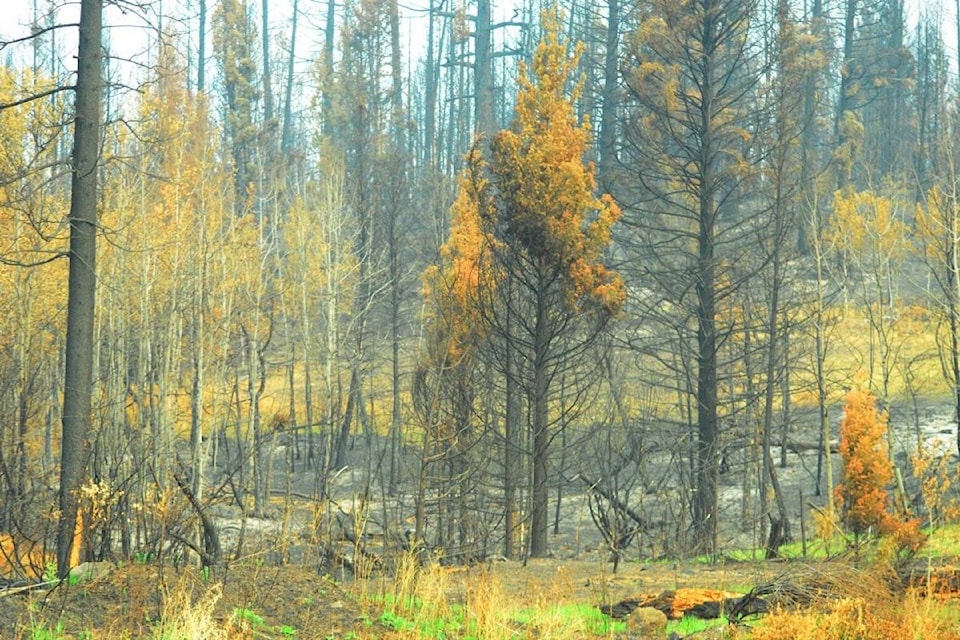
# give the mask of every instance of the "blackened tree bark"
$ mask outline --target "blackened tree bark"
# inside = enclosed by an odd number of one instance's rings
[[[269,31],[269,0],[262,0],[261,18],[262,22],[262,30],[261,35],[263,68],[262,69],[262,79],[264,102],[264,111],[265,125],[269,128],[273,128],[274,108],[270,54]]]
[[[744,182],[753,174],[758,158],[746,153],[744,141],[751,138],[751,110],[757,103],[752,100],[763,66],[749,40],[749,25],[757,4],[753,1],[687,0],[682,2],[651,2],[651,12],[636,31],[629,49],[631,67],[627,75],[627,88],[637,104],[629,132],[632,171],[637,190],[620,194],[623,201],[633,199],[631,215],[626,217],[638,254],[651,261],[642,269],[651,288],[656,288],[673,309],[672,326],[686,335],[688,325],[695,323],[696,375],[696,424],[689,425],[697,443],[691,453],[695,488],[690,505],[695,546],[701,552],[712,553],[716,548],[721,425],[718,413],[718,350],[725,337],[717,328],[718,310],[749,274],[734,273],[733,246],[744,246],[747,208],[740,206],[745,199]],[[663,305],[648,308],[652,318],[661,312]]]
[[[841,146],[846,140],[842,125],[844,114],[856,107],[854,84],[858,81],[862,71],[858,71],[854,58],[854,41],[856,16],[860,0],[847,0],[845,7],[842,51],[843,55],[839,94],[834,125],[837,147]]]
[[[214,52],[222,78],[226,110],[224,128],[234,165],[235,185],[235,209],[238,217],[248,213],[251,190],[257,177],[258,168],[255,160],[261,131],[256,116],[257,104],[261,97],[256,80],[257,69],[253,48],[257,35],[246,0],[223,0],[213,14],[213,36]]]
[[[436,169],[436,156],[435,152],[436,140],[436,115],[439,78],[439,66],[436,59],[435,46],[435,26],[434,17],[437,10],[437,0],[429,0],[426,58],[424,62],[424,85],[423,128],[422,149],[423,165],[431,169]]]
[[[67,577],[78,512],[77,492],[82,483],[85,467],[88,434],[91,428],[93,343],[96,278],[95,267],[98,193],[98,168],[102,90],[101,63],[102,0],[82,0],[80,13],[71,191],[69,272],[63,423],[59,501],[60,514],[57,537],[57,571],[60,578]]]

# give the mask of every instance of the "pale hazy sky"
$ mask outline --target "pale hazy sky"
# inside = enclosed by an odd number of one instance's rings
[[[155,0],[151,11],[144,18],[130,12],[124,13],[112,6],[107,6],[104,13],[105,33],[110,42],[111,54],[118,58],[131,58],[144,63],[153,28],[168,19],[159,13],[161,7],[166,14],[184,12],[185,0]],[[35,1],[42,7],[46,0],[0,0],[4,6],[0,16],[0,41],[23,37],[29,34]],[[300,2],[302,16],[306,5],[312,14],[301,19],[297,36],[297,58],[301,60],[316,59],[322,37],[320,30],[324,19],[322,2]],[[401,18],[406,37],[407,52],[418,58],[425,47],[427,25],[424,11],[417,7],[426,1],[412,0],[401,5]],[[290,35],[290,19],[292,0],[270,0],[270,17],[272,36],[287,41]],[[11,57],[15,65],[28,63],[31,53],[28,47],[20,46],[0,52],[1,60],[6,63]],[[73,64],[72,54],[76,44],[75,29],[63,29],[58,32],[68,64]],[[77,22],[80,2],[67,2],[60,10],[59,21],[64,23]],[[211,52],[210,32],[208,26],[207,55]],[[261,3],[255,2],[251,4],[256,12]],[[184,29],[175,27],[176,32]],[[195,20],[191,27],[196,28]]]
[[[161,22],[160,10],[167,14],[181,12],[188,0],[154,0],[150,13],[145,20],[131,13],[124,14],[115,7],[107,6],[105,12],[106,33],[111,43],[111,53],[118,58],[131,58],[145,63],[150,39],[148,24],[155,25]],[[34,5],[44,6],[50,0],[0,0],[4,6],[0,18],[0,41],[27,36]],[[401,17],[407,37],[406,49],[411,58],[419,58],[425,48],[426,37],[425,0],[408,0],[400,5]],[[319,30],[323,23],[324,2],[300,2],[301,7],[310,7],[313,19],[301,19],[297,45],[297,58],[301,60],[316,59],[321,37]],[[955,0],[906,0],[911,24],[915,22],[920,7],[930,12],[941,6],[947,49],[956,67]],[[271,21],[274,37],[288,38],[292,0],[271,0]],[[25,64],[30,60],[29,47],[12,47],[0,53],[0,62],[12,60],[15,65]],[[64,29],[57,33],[61,39],[66,64],[72,64],[76,38],[75,29]],[[62,5],[60,20],[64,22],[76,22],[80,3],[75,1],[53,0]],[[495,7],[504,7],[499,13],[508,13],[513,4],[512,0],[493,0]],[[259,8],[260,2],[252,2],[254,10]],[[196,4],[196,0],[189,0],[191,6]],[[907,37],[913,37],[912,28]],[[212,7],[216,0],[208,2]],[[210,44],[208,31],[208,52]]]

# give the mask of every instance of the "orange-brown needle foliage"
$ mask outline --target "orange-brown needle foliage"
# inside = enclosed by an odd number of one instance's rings
[[[618,274],[606,268],[600,259],[610,240],[612,227],[622,214],[610,196],[597,197],[594,164],[582,161],[588,145],[589,122],[578,123],[575,108],[580,87],[573,87],[571,97],[566,97],[579,62],[579,53],[569,57],[566,45],[560,41],[557,15],[545,11],[543,19],[545,33],[533,56],[531,68],[521,65],[516,111],[513,126],[497,135],[492,144],[491,169],[498,193],[497,219],[485,221],[498,223],[496,234],[499,240],[525,255],[537,271],[550,270],[560,275],[566,304],[573,312],[594,311],[617,313],[625,298],[624,285]]]
[[[564,302],[571,313],[617,313],[625,298],[625,287],[619,275],[604,265],[601,258],[611,239],[611,230],[621,212],[610,196],[596,196],[595,165],[582,161],[589,142],[589,122],[579,123],[574,107],[579,90],[571,85],[571,78],[578,66],[579,55],[569,56],[566,45],[559,40],[557,16],[547,13],[543,17],[545,34],[534,55],[530,70],[521,67],[515,120],[511,129],[500,132],[492,142],[489,162],[478,148],[471,152],[460,180],[458,196],[451,209],[451,235],[441,250],[442,265],[428,269],[424,276],[426,299],[434,301],[432,321],[447,341],[447,361],[456,362],[463,356],[469,342],[484,330],[475,305],[479,291],[497,288],[501,275],[490,253],[512,254],[517,258],[512,270],[536,273],[531,277],[561,284]]]
[[[476,292],[480,286],[492,287],[496,285],[488,261],[484,256],[485,238],[481,228],[481,211],[487,208],[488,182],[483,176],[485,165],[477,152],[473,152],[468,159],[467,171],[461,176],[458,196],[451,208],[451,223],[450,236],[440,250],[442,265],[429,267],[424,274],[424,296],[429,301],[432,337],[440,342],[430,346],[434,356],[449,365],[460,362],[466,354],[474,338],[483,333],[482,323],[475,306]]]
[[[887,429],[887,413],[877,410],[875,398],[868,392],[857,389],[848,395],[845,414],[840,426],[840,454],[843,462],[840,482],[836,488],[836,499],[842,510],[843,521],[857,538],[873,526],[881,533],[891,530],[894,521],[889,511],[890,501],[887,489],[893,479],[893,470],[889,458],[885,436]]]

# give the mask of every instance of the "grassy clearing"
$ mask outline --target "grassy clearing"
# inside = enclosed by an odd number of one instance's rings
[[[530,599],[524,602],[509,602],[493,574],[483,573],[472,579],[463,604],[451,604],[445,595],[449,590],[449,574],[439,567],[426,567],[407,582],[394,584],[416,595],[398,599],[396,593],[386,594],[381,604],[386,612],[380,620],[396,632],[393,637],[414,640],[510,640],[531,638],[561,640],[580,638],[615,638],[627,629],[624,623],[607,618],[592,604],[563,603],[556,599],[565,589],[562,576],[553,584],[530,590]],[[960,640],[960,603],[914,592],[904,595],[890,589],[882,569],[870,566],[862,568],[852,563],[836,569],[845,582],[845,598],[827,598],[806,609],[776,612],[750,622],[751,627],[729,628],[729,637],[756,640],[871,640],[880,638],[892,640]],[[684,637],[716,627],[728,628],[726,620],[702,620],[689,616],[668,622],[666,633]]]
[[[327,636],[333,638],[412,640],[502,640],[600,638],[617,639],[627,626],[602,614],[591,600],[572,602],[573,586],[583,579],[561,567],[519,594],[505,590],[496,571],[472,569],[466,580],[460,569],[435,565],[419,566],[413,557],[403,557],[394,575],[358,588],[357,597],[364,598],[364,610],[368,613],[369,631]],[[862,554],[859,561],[837,559],[828,563],[787,562],[782,568],[816,578],[813,584],[831,586],[834,595],[817,600],[800,610],[780,611],[749,621],[751,629],[727,627],[725,619],[706,621],[691,617],[668,622],[666,633],[685,637],[715,627],[724,627],[731,638],[757,640],[863,640],[878,638],[897,640],[960,640],[960,601],[891,589],[885,567]],[[163,589],[161,609],[141,635],[132,636],[123,626],[80,635],[67,633],[55,621],[35,622],[22,637],[31,640],[148,638],[152,640],[195,639],[228,640],[304,638],[311,634],[283,624],[259,604],[232,604],[224,610],[220,584],[183,578]],[[922,554],[934,558],[954,555],[960,548],[960,524],[937,528]],[[715,570],[702,573],[703,587],[745,592],[755,585],[743,584],[742,566],[737,579]],[[754,558],[752,549],[738,552],[739,558]]]
[[[398,637],[422,640],[444,640],[452,638],[467,640],[505,640],[519,638],[536,638],[562,640],[589,637],[611,637],[625,630],[625,624],[605,616],[593,604],[567,602],[566,597],[572,590],[572,575],[560,568],[549,584],[531,585],[529,596],[520,601],[507,595],[496,574],[483,569],[464,583],[455,603],[449,594],[459,591],[454,586],[456,571],[437,565],[418,567],[415,558],[405,556],[400,562],[393,583],[384,584],[384,590],[374,605],[383,609],[379,621],[395,631]]]
[[[940,527],[929,533],[927,544],[921,552],[921,556],[940,557],[960,557],[960,524],[951,524]]]
[[[542,609],[521,607],[496,612],[470,609],[463,605],[454,605],[446,618],[423,616],[415,607],[412,620],[398,616],[387,610],[381,616],[379,621],[389,628],[400,633],[402,637],[429,640],[447,640],[451,638],[466,640],[489,640],[536,637],[559,640],[588,637],[608,637],[625,631],[626,623],[608,618],[594,606],[586,604],[563,604]],[[677,629],[685,628],[678,623]]]
[[[886,383],[886,390],[890,398],[900,400],[949,397],[950,389],[944,380],[939,357],[938,331],[944,331],[934,314],[917,305],[902,310],[897,322],[887,328],[888,339],[897,346],[897,354]],[[825,368],[831,381],[828,400],[832,404],[840,403],[851,388],[860,385],[876,390],[883,389],[883,373],[877,361],[870,367],[870,354],[876,352],[876,346],[870,342],[876,338],[860,301],[852,300],[845,306],[829,310],[829,346]],[[297,416],[304,415],[307,409],[302,403],[305,376],[302,363],[295,363],[293,373],[294,386],[290,387],[290,371],[273,369],[268,372],[258,409],[266,421],[283,421],[288,419],[292,393]],[[812,363],[809,357],[797,357],[795,370],[791,373],[792,401],[795,406],[817,407]],[[652,400],[662,418],[678,418],[674,414],[675,394],[669,384],[663,389],[647,388],[639,381],[634,388],[625,388],[626,405],[632,413],[640,410],[631,399],[644,397]],[[164,408],[178,436],[185,441],[189,438],[190,418],[189,392],[185,388],[182,393],[169,395]],[[389,433],[391,416],[389,392],[374,392],[370,399],[372,406],[369,413],[373,429],[382,436]],[[231,398],[229,389],[212,388],[205,391],[204,405],[248,415],[249,399],[241,397],[237,403]],[[392,372],[387,368],[374,368],[370,373],[370,389],[390,390]],[[797,354],[815,354],[810,331],[798,331],[790,339]],[[247,422],[242,420],[238,426],[243,437],[249,437]],[[586,421],[605,418],[587,411],[583,416]],[[669,379],[670,371],[645,372],[654,376],[661,375]],[[130,422],[135,424],[140,420],[131,408]],[[322,406],[317,406],[314,411],[322,414]],[[219,416],[211,416],[211,421],[219,420]]]
[[[805,544],[801,541],[788,542],[779,548],[779,556],[781,560],[825,560],[838,557],[850,552],[853,544],[852,537],[836,533],[828,538],[814,537],[806,540]],[[939,558],[944,557],[960,557],[960,524],[945,524],[932,529],[928,527],[924,531],[928,536],[925,544],[917,555],[921,557]],[[723,553],[719,562],[755,563],[762,567],[766,561],[764,548],[755,548],[730,550]],[[712,556],[704,555],[691,559],[697,564],[714,565],[718,563],[718,559]],[[872,556],[872,551],[868,546],[865,550],[865,559],[869,560]],[[673,561],[664,560],[657,562],[668,563]]]

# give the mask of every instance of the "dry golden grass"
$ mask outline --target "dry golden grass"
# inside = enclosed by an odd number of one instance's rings
[[[766,617],[758,627],[750,632],[738,632],[736,637],[759,640],[960,640],[956,605],[946,604],[935,598],[929,598],[908,594],[907,599],[897,603],[879,603],[856,597],[846,598],[831,602],[824,607],[800,611],[777,611]]]
[[[937,321],[933,315],[918,305],[901,310],[895,321],[887,327],[892,357],[887,391],[890,398],[937,398],[949,393],[949,389],[944,379],[938,354]],[[871,346],[871,326],[861,305],[851,302],[843,308],[834,310],[825,367],[831,379],[831,402],[839,402],[850,388],[857,385],[882,391],[882,373],[876,341]],[[812,406],[816,404],[814,380],[812,376],[812,362],[809,357],[797,363],[801,369],[791,375],[795,401],[799,404]],[[813,338],[800,333],[793,339],[791,348],[797,353],[813,354],[812,341],[809,345],[805,342]],[[875,355],[873,371],[870,366],[871,348]]]
[[[489,567],[465,571],[461,568],[443,566],[436,563],[420,567],[412,555],[401,562],[384,598],[384,609],[397,625],[389,637],[416,640],[446,637],[482,638],[486,640],[510,640],[528,638],[543,640],[570,640],[596,636],[597,618],[603,617],[593,605],[579,605],[572,603],[575,576],[563,566],[558,567],[552,576],[542,581],[531,580],[523,590],[523,596],[511,595],[504,586],[497,571]],[[584,615],[585,609],[595,615]]]
[[[900,309],[894,322],[887,327],[893,357],[887,391],[891,398],[940,398],[949,393],[938,358],[937,321],[933,314],[918,305]],[[830,379],[829,402],[838,403],[850,388],[858,385],[877,390],[881,389],[882,376],[879,365],[873,367],[872,378],[869,364],[871,348],[876,355],[876,345],[870,346],[871,327],[861,305],[851,300],[845,307],[832,309],[830,313],[827,358],[825,368]],[[302,362],[294,366],[294,386],[291,390],[288,371],[279,369],[268,372],[259,409],[265,428],[278,425],[289,426],[290,396],[295,395],[294,405],[297,416],[305,415]],[[626,381],[625,408],[632,415],[651,413],[663,418],[676,418],[676,393],[669,384],[662,387],[645,382],[662,375],[668,381],[675,373],[654,370],[645,370],[636,382]],[[387,366],[371,370],[372,405],[369,415],[376,433],[387,434],[390,428],[391,372]],[[808,355],[797,356],[791,377],[792,399],[797,406],[816,406],[813,363]],[[164,398],[164,412],[178,438],[188,439],[190,426],[190,395],[185,388],[178,393],[168,393]],[[218,387],[204,390],[204,405],[212,412],[211,423],[221,412],[238,411],[246,417],[250,410],[249,399],[240,395],[239,406],[230,398],[229,389]],[[815,353],[810,332],[802,324],[791,336],[791,350],[798,355]],[[140,422],[135,401],[128,397],[127,417],[134,426]],[[27,444],[39,451],[43,429],[37,426]],[[585,422],[605,418],[587,411],[582,415]],[[239,428],[244,437],[249,437],[247,421],[241,420]],[[322,413],[323,399],[315,396],[315,413]]]
[[[466,586],[465,608],[467,615],[467,620],[471,622],[478,637],[495,639],[510,636],[511,626],[506,614],[509,607],[509,601],[500,581],[490,570],[484,570],[472,581]]]
[[[956,600],[944,599],[941,595],[927,596],[917,590],[911,589],[904,592],[899,587],[900,581],[889,565],[881,563],[868,567],[862,567],[846,562],[830,562],[817,565],[802,564],[773,582],[780,588],[768,597],[777,604],[776,610],[761,620],[753,631],[739,631],[736,637],[756,640],[960,640],[960,609]]]
[[[441,620],[451,617],[452,607],[447,594],[451,587],[446,570],[436,562],[424,567],[420,566],[417,555],[413,553],[405,553],[400,558],[392,581],[385,584],[382,596],[383,608],[386,613],[398,620],[404,620],[410,627],[408,634],[398,629],[398,634],[403,637],[416,637],[418,630],[433,620]],[[362,601],[366,594],[360,593]]]
[[[153,637],[159,639],[175,638],[221,640],[244,637],[245,633],[240,620],[237,625],[221,623],[215,615],[215,608],[222,595],[220,584],[211,585],[198,597],[194,599],[192,587],[182,581],[174,587],[163,594],[161,619],[153,629]],[[233,632],[227,627],[233,627]]]

